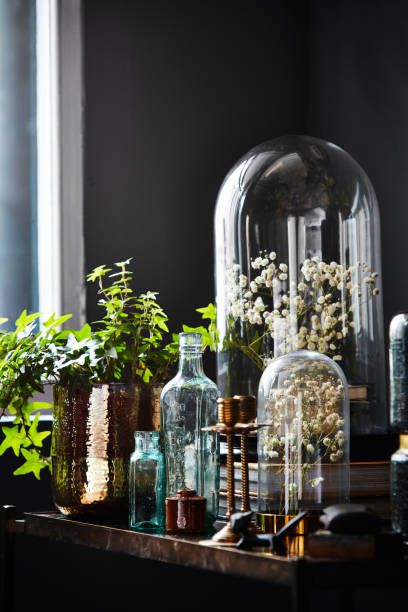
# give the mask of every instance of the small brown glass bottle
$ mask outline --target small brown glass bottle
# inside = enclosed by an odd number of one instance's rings
[[[206,497],[198,496],[195,490],[187,489],[180,489],[175,496],[166,497],[166,531],[170,533],[176,533],[203,534],[206,529]]]

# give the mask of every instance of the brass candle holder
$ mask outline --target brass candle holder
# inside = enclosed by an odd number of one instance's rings
[[[239,401],[239,416],[237,425],[241,438],[241,488],[242,492],[241,503],[241,511],[246,512],[250,510],[249,485],[248,451],[248,436],[250,432],[255,430],[257,426],[253,423],[256,417],[256,400],[255,396],[236,395],[233,397]]]
[[[228,520],[235,509],[235,482],[234,467],[233,442],[234,428],[238,420],[239,406],[238,400],[232,397],[218,399],[218,424],[215,426],[219,432],[224,431],[227,441],[227,510],[226,515]]]
[[[218,407],[218,424],[205,428],[205,431],[211,431],[225,434],[227,441],[227,510],[226,515],[228,520],[227,525],[214,535],[211,541],[215,545],[234,546],[241,537],[232,531],[230,523],[231,516],[235,511],[235,485],[233,445],[234,434],[238,433],[241,437],[241,462],[242,484],[242,496],[241,511],[250,511],[249,490],[248,449],[248,434],[257,429],[257,425],[253,422],[256,415],[256,400],[254,396],[238,396],[217,399]]]

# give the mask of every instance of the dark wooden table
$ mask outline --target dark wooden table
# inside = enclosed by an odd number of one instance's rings
[[[15,550],[14,541],[16,534],[24,534],[53,541],[94,548],[106,554],[114,552],[167,564],[242,578],[287,587],[290,591],[292,611],[299,612],[309,609],[308,593],[314,589],[337,589],[346,603],[348,595],[353,587],[399,588],[408,587],[408,559],[397,561],[359,561],[349,562],[311,559],[293,556],[278,556],[267,553],[245,552],[229,548],[211,547],[201,544],[198,538],[153,535],[133,532],[123,527],[69,519],[56,512],[38,513],[25,513],[23,519],[17,520],[14,506],[5,506],[1,512],[0,564],[2,568],[0,590],[0,611],[13,612],[14,577],[13,572]]]

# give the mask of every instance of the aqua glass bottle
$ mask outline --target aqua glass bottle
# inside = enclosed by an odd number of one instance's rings
[[[163,454],[159,446],[160,438],[160,433],[156,431],[136,431],[135,436],[135,449],[130,459],[129,490],[130,504],[129,527],[134,530],[152,533],[160,533],[164,531],[165,477],[165,467]]]
[[[202,339],[200,333],[181,333],[179,339],[180,360],[178,373],[164,388],[161,395],[161,420],[166,468],[166,496],[175,496],[179,490],[187,488],[195,490],[197,494],[206,498],[207,521],[210,526],[216,519],[218,512],[219,484],[219,435],[202,429],[217,424],[217,409],[218,387],[204,374],[202,360]]]

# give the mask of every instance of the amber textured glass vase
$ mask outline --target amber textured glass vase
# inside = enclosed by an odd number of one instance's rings
[[[133,435],[135,430],[159,430],[160,418],[160,385],[139,385],[114,383],[96,385],[92,387],[72,390],[57,385],[54,389],[54,421],[52,441],[52,487],[55,506],[65,515],[99,515],[107,517],[128,517],[128,488],[129,458],[133,448]]]

